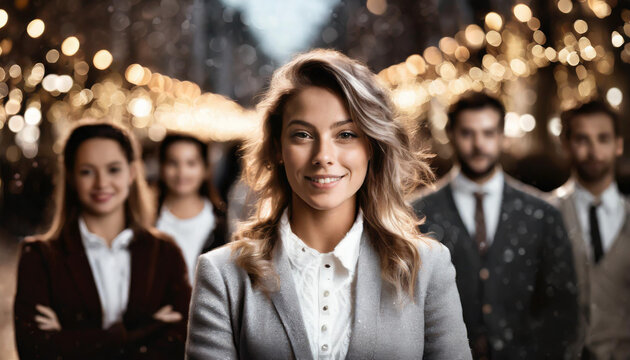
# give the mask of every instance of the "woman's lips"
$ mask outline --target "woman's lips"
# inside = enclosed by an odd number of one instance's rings
[[[337,185],[341,179],[346,176],[322,175],[316,176],[305,176],[311,185],[319,189],[326,189],[331,188]]]
[[[110,194],[99,193],[95,194],[91,194],[91,199],[95,202],[99,203],[103,203],[109,201],[113,196],[113,194]]]

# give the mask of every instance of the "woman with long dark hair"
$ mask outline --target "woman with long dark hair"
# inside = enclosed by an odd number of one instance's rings
[[[14,308],[17,349],[21,359],[172,359],[183,358],[190,288],[184,260],[178,247],[171,239],[152,229],[154,211],[144,178],[138,149],[131,134],[122,128],[109,123],[83,123],[73,129],[65,143],[57,185],[58,191],[55,218],[48,233],[24,243],[19,264],[17,288]]]
[[[260,105],[263,116],[262,137],[250,144],[246,155],[245,176],[253,190],[258,192],[257,212],[236,236],[236,242],[201,256],[197,268],[192,299],[187,347],[187,359],[227,358],[234,359],[263,359],[274,358],[323,359],[471,359],[454,272],[448,248],[418,232],[419,223],[405,197],[417,186],[433,178],[424,154],[412,152],[409,135],[398,121],[388,94],[367,67],[335,51],[316,50],[297,57],[274,73],[269,89]]]
[[[226,226],[225,205],[217,191],[210,180],[207,144],[195,137],[183,134],[168,134],[160,145],[159,150],[160,176],[158,184],[158,202],[159,216],[155,227],[173,237],[183,252],[191,281],[194,274],[194,269],[199,255],[226,243]]]

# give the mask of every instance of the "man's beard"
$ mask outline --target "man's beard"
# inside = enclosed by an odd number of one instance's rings
[[[494,170],[498,162],[498,157],[493,157],[489,155],[478,153],[480,152],[474,152],[469,158],[481,155],[488,158],[490,160],[488,165],[486,168],[479,172],[474,169],[468,165],[467,159],[462,156],[461,154],[457,153],[457,157],[460,165],[461,171],[464,175],[473,181],[479,179],[486,177],[491,174]]]
[[[601,180],[609,174],[614,171],[614,162],[609,163],[588,159],[581,162],[575,163],[576,172],[580,179],[587,183],[592,183],[597,182]]]

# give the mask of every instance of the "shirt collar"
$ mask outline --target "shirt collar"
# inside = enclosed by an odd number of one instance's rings
[[[103,238],[96,234],[90,232],[83,218],[79,218],[79,228],[82,241],[85,248],[96,248],[104,246],[107,247],[107,242]],[[133,237],[133,232],[130,228],[126,228],[116,236],[112,242],[112,249],[121,249],[128,248],[129,244]]]
[[[614,180],[605,191],[600,195],[599,200],[602,206],[606,212],[611,212],[617,211],[620,204],[623,208],[623,203],[621,195],[618,189],[617,184]],[[584,203],[590,206],[593,203],[598,199],[594,196],[577,181],[575,181],[575,190],[576,196],[579,201]]]
[[[322,254],[316,250],[308,246],[296,235],[292,231],[288,217],[288,209],[285,209],[280,221],[279,230],[282,245],[286,252],[291,262],[297,267],[302,268],[312,261],[320,258]],[[363,232],[363,219],[362,212],[360,209],[353,225],[343,238],[337,245],[332,252],[328,253],[337,259],[349,273],[353,273],[358,260],[360,249],[360,244]]]
[[[452,183],[453,189],[455,191],[466,193],[471,195],[476,192],[481,192],[488,195],[499,195],[503,192],[504,176],[502,170],[498,169],[490,179],[483,184],[478,184],[468,178],[460,172],[454,179]]]

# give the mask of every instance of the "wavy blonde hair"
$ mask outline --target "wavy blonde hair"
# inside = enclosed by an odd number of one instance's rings
[[[413,190],[434,180],[433,174],[427,162],[428,154],[421,150],[413,152],[409,135],[401,123],[396,121],[396,112],[388,92],[366,66],[336,51],[319,49],[299,55],[274,73],[269,87],[259,104],[259,109],[263,116],[261,137],[246,144],[245,155],[244,178],[258,196],[255,214],[241,226],[232,245],[236,263],[248,272],[254,284],[262,287],[264,291],[271,291],[269,279],[278,280],[272,265],[272,251],[277,240],[277,232],[279,221],[284,210],[290,204],[292,193],[283,166],[278,166],[283,112],[288,99],[302,89],[311,86],[323,87],[338,95],[343,100],[352,120],[368,139],[372,156],[364,182],[357,194],[357,203],[363,213],[365,228],[373,245],[380,256],[381,273],[383,278],[394,286],[400,295],[407,293],[413,300],[414,286],[421,263],[418,248],[418,241],[426,241],[417,228],[423,222],[418,219],[405,199]]]

